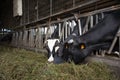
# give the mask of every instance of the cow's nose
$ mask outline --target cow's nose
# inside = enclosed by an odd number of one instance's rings
[[[48,62],[53,62],[54,60],[53,55],[51,55],[48,60]]]

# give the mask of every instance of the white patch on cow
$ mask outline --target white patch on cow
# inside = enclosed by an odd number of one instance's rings
[[[74,33],[72,33],[73,36],[78,36]]]
[[[59,46],[58,46],[56,48],[55,46],[55,51],[56,53],[59,48]]]
[[[120,54],[118,51],[115,51],[114,53],[119,56]]]
[[[75,40],[71,39],[67,42],[69,43],[73,43],[74,41]]]
[[[50,57],[49,56],[48,62],[53,62],[54,60],[52,53]]]
[[[53,62],[54,60],[53,54],[52,53],[54,45],[55,47],[55,42],[58,41],[59,43],[59,39],[48,39],[47,42],[47,44],[50,50],[51,55],[50,56],[48,60],[48,62]]]
[[[72,21],[72,26],[76,26],[77,25],[75,21],[73,19]]]
[[[72,29],[73,32],[75,26],[77,25],[75,21],[73,20],[72,20],[70,28]]]
[[[50,50],[51,53],[52,51],[56,41],[60,41],[57,39],[50,39],[46,40],[48,41],[48,46]]]

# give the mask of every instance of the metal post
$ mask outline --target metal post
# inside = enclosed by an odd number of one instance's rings
[[[93,16],[91,14],[90,19],[90,26],[92,29],[93,25]]]
[[[68,23],[67,25],[68,22],[66,22],[65,27],[65,38],[67,38],[67,32],[68,34],[67,30],[67,27]]]
[[[57,24],[59,25],[59,36],[60,38],[61,30],[61,23]]]
[[[103,12],[101,14],[103,20],[104,16],[104,13]]]
[[[82,20],[78,19],[78,23],[79,29],[79,35],[82,35],[82,30],[81,25],[81,21]]]
[[[29,22],[29,0],[28,1],[28,24]]]
[[[90,20],[90,16],[89,15],[86,21],[86,23],[84,27],[83,34],[87,31],[88,31],[88,25]]]
[[[71,31],[70,33],[71,22],[69,20],[68,25],[68,35],[70,35]]]
[[[66,21],[63,23],[62,32],[61,36],[63,37],[63,42],[64,40],[64,32]]]
[[[50,0],[50,17],[52,14],[52,0]]]
[[[38,1],[40,0],[37,0],[37,21],[39,16],[39,15],[38,11],[39,13],[38,9],[39,11],[39,5]]]
[[[75,7],[75,0],[73,0],[73,7]]]
[[[114,47],[117,40],[120,28],[119,29],[116,35],[115,36],[115,37],[107,53],[110,54],[112,51]]]
[[[18,46],[19,36],[19,32],[16,32],[16,46]]]
[[[99,23],[98,22],[98,14],[95,15],[96,20],[95,24]]]

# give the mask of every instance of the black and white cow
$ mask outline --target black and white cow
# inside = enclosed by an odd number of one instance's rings
[[[48,53],[48,62],[53,62],[54,60],[54,55],[56,52],[58,48],[56,45],[59,45],[57,44],[61,42],[59,41],[58,36],[58,31],[59,33],[58,29],[60,28],[57,27],[52,34],[50,38],[48,38],[45,42],[44,49],[45,47]]]
[[[63,44],[61,44],[58,50],[59,56],[66,61],[70,60],[69,59],[73,60],[75,64],[78,64],[84,60],[92,51],[102,49],[107,49],[109,48],[112,41],[119,28],[120,24],[120,10],[118,10],[113,12],[112,12],[108,14],[107,12],[107,15],[102,19],[104,20],[102,20],[91,29],[87,32],[84,34],[80,36],[71,36],[67,38]]]
[[[46,49],[48,53],[48,62],[59,63],[64,62],[63,59],[60,59],[62,58],[57,55],[58,54],[58,50],[62,42],[61,41],[63,40],[60,41],[58,37],[59,35],[58,34],[59,30],[58,32],[59,28],[57,27],[54,31],[52,35],[51,34],[51,38],[47,39],[45,42],[45,46],[44,46]],[[71,26],[74,26],[70,28],[73,28],[72,35],[75,36],[73,35],[78,35],[79,34],[78,31],[77,27],[78,29],[78,27],[76,23],[78,23],[73,21],[73,25]]]

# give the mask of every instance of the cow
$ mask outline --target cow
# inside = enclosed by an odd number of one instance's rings
[[[71,60],[76,64],[78,64],[84,61],[85,58],[91,54],[91,52],[96,51],[94,50],[104,49],[108,49],[110,47],[111,43],[115,36],[115,35],[117,32],[119,28],[120,24],[120,10],[116,10],[116,11],[108,13],[107,14],[103,19],[87,32],[80,36],[73,35],[67,38],[59,47],[58,52],[58,56],[62,58],[63,60],[67,61]]]
[[[47,51],[48,62],[53,62],[54,60],[54,54],[57,50],[58,47],[56,45],[60,42],[58,38],[58,26],[51,35],[51,37],[47,39],[44,43],[44,47]]]
[[[45,42],[44,48],[46,48],[48,55],[48,62],[58,63],[56,64],[63,62],[64,62],[63,58],[62,60],[60,56],[59,58],[58,55],[57,56],[59,47],[62,43],[62,40],[59,40],[58,34],[59,30],[58,32],[58,26],[54,31],[52,35],[51,34],[51,38],[47,39]],[[74,21],[76,22],[72,21],[73,23],[73,27],[70,28],[73,29],[72,33],[73,37],[74,35],[78,35],[79,34],[78,31],[77,27],[78,29],[78,27],[76,23],[78,22]]]

